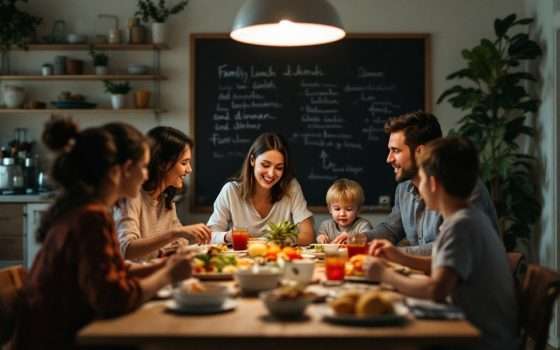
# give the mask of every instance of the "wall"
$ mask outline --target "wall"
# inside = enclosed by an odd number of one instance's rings
[[[445,81],[445,76],[462,67],[461,49],[474,46],[480,38],[492,35],[494,18],[523,10],[523,0],[426,0],[422,1],[402,0],[330,0],[339,12],[348,32],[424,32],[432,34],[433,91],[434,101],[444,89],[451,85]],[[171,112],[164,114],[160,121],[149,115],[76,115],[82,126],[94,125],[117,119],[129,122],[145,131],[159,123],[176,127],[191,133],[188,112],[189,50],[189,34],[193,32],[228,32],[242,0],[192,0],[185,12],[170,19],[172,28],[170,42],[172,50],[163,52],[162,59],[163,73],[171,78],[162,84],[163,105]],[[29,0],[28,11],[45,18],[41,29],[43,33],[49,32],[55,19],[64,19],[70,31],[92,35],[96,26],[95,17],[100,13],[117,14],[120,18],[121,28],[126,25],[127,18],[135,12],[136,0]],[[100,82],[42,83],[25,83],[29,91],[38,91],[42,97],[47,96],[50,102],[61,90],[66,89],[87,94],[93,100],[108,102],[109,97],[104,93]],[[21,126],[29,127],[33,137],[38,138],[46,116],[34,115],[0,115],[0,143],[4,144],[12,138],[14,128]],[[48,52],[17,53],[12,65],[14,69],[39,69],[41,64],[52,59],[56,53]],[[447,104],[434,106],[434,112],[440,119],[445,131],[454,125],[460,116]],[[113,66],[125,66],[128,61],[151,61],[150,53],[110,53]],[[186,223],[206,219],[207,215],[190,215],[184,207],[180,211]],[[380,216],[367,216],[374,222],[379,220]],[[321,216],[315,220],[320,221],[325,217]]]

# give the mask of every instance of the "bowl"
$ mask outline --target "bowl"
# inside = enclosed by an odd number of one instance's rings
[[[313,279],[315,264],[314,260],[302,259],[290,261],[284,263],[285,274],[284,277],[287,279],[296,281],[301,283],[306,284],[310,283]]]
[[[82,34],[73,33],[69,33],[66,38],[68,43],[72,44],[76,44],[85,42],[86,40],[86,36]]]
[[[201,290],[189,288],[184,283],[181,287],[177,288],[173,291],[173,296],[177,304],[181,307],[206,307],[204,308],[220,307],[226,300],[230,293],[228,287],[224,285],[214,284],[202,284],[203,289]]]
[[[148,69],[148,66],[140,64],[129,64],[127,70],[129,74],[136,75],[141,75],[147,73]]]
[[[251,268],[238,270],[234,275],[239,285],[241,292],[246,293],[257,293],[273,289],[277,287],[282,275],[281,271],[276,268],[260,267],[262,268],[255,269]]]
[[[289,299],[278,298],[276,289],[271,291],[261,292],[259,296],[270,314],[275,317],[285,319],[302,318],[308,305],[312,302],[312,298],[308,296],[304,295]]]

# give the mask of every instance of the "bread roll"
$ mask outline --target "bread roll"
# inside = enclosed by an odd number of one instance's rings
[[[358,300],[356,304],[355,311],[357,316],[376,316],[391,313],[393,312],[393,308],[392,304],[391,299],[385,296],[383,292],[379,291],[370,291],[363,294]]]
[[[343,297],[339,297],[331,301],[330,304],[331,308],[338,314],[354,314],[355,312],[355,300],[354,300],[350,298]]]

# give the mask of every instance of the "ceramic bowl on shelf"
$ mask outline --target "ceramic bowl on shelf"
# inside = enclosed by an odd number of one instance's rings
[[[83,43],[85,42],[87,38],[85,35],[81,34],[73,33],[71,33],[67,35],[66,39],[68,43],[72,44],[76,44]]]
[[[141,64],[129,64],[127,70],[129,74],[135,75],[139,75],[146,74],[148,71],[148,66]]]

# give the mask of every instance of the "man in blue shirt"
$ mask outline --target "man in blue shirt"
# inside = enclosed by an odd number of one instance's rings
[[[389,137],[387,162],[394,168],[395,178],[398,183],[395,194],[395,202],[390,214],[367,234],[369,240],[374,239],[384,238],[396,245],[405,238],[409,245],[403,249],[410,254],[421,255],[431,255],[433,241],[435,241],[442,218],[438,213],[426,207],[418,192],[418,169],[416,163],[416,156],[421,153],[426,143],[435,139],[442,137],[441,127],[436,117],[432,114],[419,111],[390,118],[386,121],[384,128]],[[497,218],[496,212],[488,192],[482,181],[478,181],[470,197],[470,202],[488,216],[495,230],[498,231]]]

